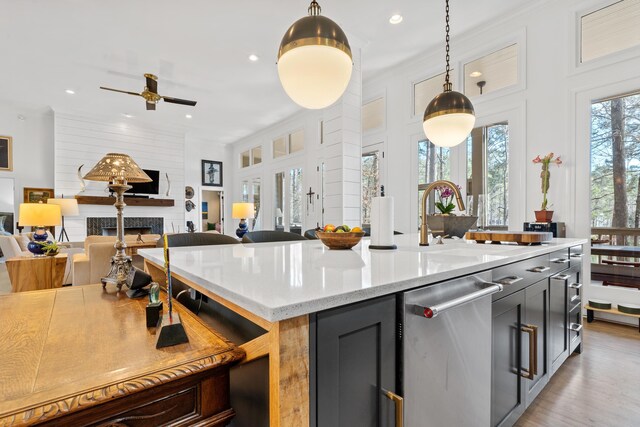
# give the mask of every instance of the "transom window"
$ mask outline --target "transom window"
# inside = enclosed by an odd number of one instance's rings
[[[305,140],[304,135],[304,130],[300,130],[293,132],[286,135],[273,140],[273,157],[277,158],[298,152],[304,149],[304,144]]]
[[[581,42],[581,52],[580,62],[584,63],[607,55],[640,45],[640,0],[622,0],[583,16],[580,20]]]
[[[260,164],[262,161],[262,148],[260,145],[249,150],[242,152],[240,156],[241,168],[245,168],[254,165]]]

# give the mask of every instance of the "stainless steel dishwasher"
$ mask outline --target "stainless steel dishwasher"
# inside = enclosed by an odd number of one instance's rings
[[[492,331],[491,294],[502,291],[502,285],[490,282],[490,272],[473,275],[406,292],[401,299],[402,326],[400,336],[401,368],[399,389],[404,397],[405,427],[489,426],[491,413],[491,335]]]

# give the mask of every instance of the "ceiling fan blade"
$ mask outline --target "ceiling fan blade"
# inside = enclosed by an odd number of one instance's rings
[[[165,102],[183,105],[194,106],[197,104],[197,101],[194,101],[176,98],[164,96],[162,96],[162,98]]]
[[[157,94],[157,88],[158,82],[152,78],[146,75],[145,74],[146,82],[146,86],[148,91],[152,92]]]
[[[154,103],[145,102],[146,106],[146,110],[156,110],[156,104]]]
[[[140,93],[133,92],[121,90],[110,88],[104,87],[100,87],[100,89],[111,91],[128,94],[137,96],[141,96]]]

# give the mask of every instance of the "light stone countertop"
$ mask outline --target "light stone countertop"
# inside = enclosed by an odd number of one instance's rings
[[[329,250],[318,240],[286,242],[170,248],[171,270],[199,285],[203,294],[216,294],[269,321],[277,321],[369,299],[478,272],[577,245],[587,244],[587,239],[567,238],[555,239],[549,244],[531,246],[477,244],[472,242],[446,240],[444,245],[419,247],[417,234],[394,236],[399,249],[391,251],[369,250],[369,239],[364,239],[351,250]],[[162,248],[140,249],[138,254],[160,266],[164,263]]]

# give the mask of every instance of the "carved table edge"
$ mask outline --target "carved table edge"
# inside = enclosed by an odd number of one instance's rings
[[[52,401],[42,403],[26,408],[22,408],[11,413],[0,414],[0,427],[11,426],[27,425],[38,423],[65,415],[118,398],[123,397],[161,385],[207,370],[219,367],[222,362],[232,364],[241,360],[245,355],[244,350],[237,348],[233,348],[223,352],[193,360],[171,368],[161,370],[134,378],[110,384],[94,389],[84,391]]]

